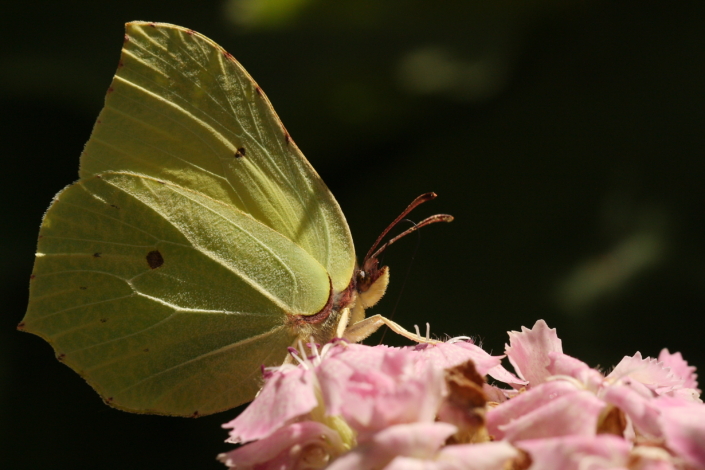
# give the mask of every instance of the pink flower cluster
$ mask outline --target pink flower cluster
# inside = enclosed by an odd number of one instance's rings
[[[223,427],[231,428],[229,442],[245,445],[218,457],[228,468],[262,470],[302,470],[326,468],[330,470],[400,469],[409,470],[504,470],[508,469],[575,470],[627,469],[632,470],[705,469],[705,407],[699,397],[694,369],[677,354],[664,349],[658,359],[642,358],[639,353],[623,359],[607,376],[562,352],[561,340],[542,320],[529,329],[510,333],[505,353],[516,372],[516,376],[501,366],[502,356],[492,356],[466,339],[401,348],[350,344],[338,339],[319,350],[311,344],[312,357],[292,352],[299,364],[265,370],[265,386],[245,412]],[[486,376],[510,386],[504,389],[487,383]]]

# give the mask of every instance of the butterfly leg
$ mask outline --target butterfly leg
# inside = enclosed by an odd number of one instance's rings
[[[345,329],[342,338],[352,342],[358,342],[368,337],[383,325],[387,325],[391,330],[398,334],[418,343],[426,343],[435,344],[441,342],[412,333],[405,329],[400,325],[380,315],[375,315],[356,323]]]

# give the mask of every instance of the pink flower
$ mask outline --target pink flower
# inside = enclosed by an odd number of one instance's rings
[[[291,357],[300,364],[266,370],[264,387],[251,406],[224,427],[231,428],[229,442],[246,444],[218,458],[231,468],[261,470],[357,469],[414,470],[503,470],[507,469],[556,470],[705,470],[705,407],[700,400],[695,371],[680,355],[663,350],[658,359],[644,358],[638,353],[624,359],[606,376],[579,360],[564,354],[556,332],[540,320],[530,329],[510,333],[506,353],[517,375],[506,370],[500,363],[502,356],[491,356],[476,345],[460,339],[402,348],[351,344],[338,340],[320,348],[311,344],[308,358],[303,347]],[[512,387],[505,390],[485,382],[487,375]]]

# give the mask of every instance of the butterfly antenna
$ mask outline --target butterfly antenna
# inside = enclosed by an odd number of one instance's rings
[[[375,252],[368,258],[375,259],[388,247],[405,236],[427,225],[438,222],[450,222],[454,220],[453,216],[446,214],[437,214],[427,218],[386,242]]]
[[[430,192],[418,196],[391,224],[383,231],[369,250],[362,263],[364,267],[367,260],[376,258],[389,246],[401,238],[429,224],[437,222],[449,222],[453,220],[453,216],[446,214],[437,214],[427,218],[398,235],[385,243],[378,249],[377,248],[382,240],[389,232],[393,228],[405,217],[413,210],[421,204],[436,198],[436,193]]]

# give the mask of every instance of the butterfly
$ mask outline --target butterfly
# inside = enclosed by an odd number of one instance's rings
[[[389,279],[389,269],[378,265],[377,255],[399,236],[380,246],[385,230],[358,268],[351,233],[337,201],[290,137],[264,93],[234,57],[205,36],[185,28],[162,23],[128,22],[119,66],[80,161],[79,180],[57,194],[42,221],[26,316],[17,328],[40,336],[52,345],[58,359],[78,372],[110,405],[127,411],[182,416],[200,416],[228,409],[253,399],[261,384],[261,367],[283,364],[288,348],[301,340],[325,343],[336,336],[358,342],[383,324],[415,340],[424,340],[379,315],[366,318],[364,310],[382,298]],[[430,217],[408,231],[453,217],[441,214]],[[431,193],[418,197],[396,221],[419,204],[436,196]]]

